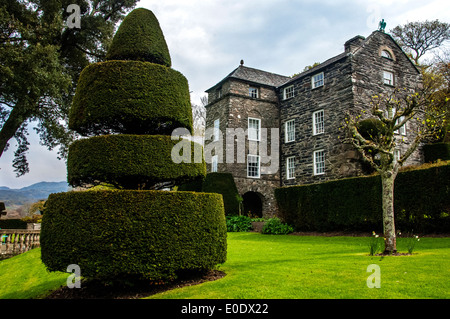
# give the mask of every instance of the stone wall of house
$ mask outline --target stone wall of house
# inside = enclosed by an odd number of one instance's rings
[[[365,174],[358,152],[353,147],[342,143],[343,131],[341,131],[347,111],[361,114],[361,110],[370,108],[371,97],[382,92],[388,93],[396,88],[415,89],[420,83],[420,75],[413,65],[389,35],[377,31],[369,37],[367,41],[362,41],[362,37],[355,37],[346,44],[347,56],[334,61],[324,68],[320,68],[281,87],[279,91],[281,119],[281,179],[283,185],[293,185],[313,183]],[[399,140],[403,138],[403,144],[399,148],[402,155],[415,138],[416,123],[408,122],[406,128],[406,135],[397,135]],[[314,176],[313,152],[317,150],[325,150],[325,174]],[[313,112],[324,109],[325,125],[325,133],[313,136]],[[295,118],[296,132],[296,141],[285,144],[285,123]],[[286,179],[286,159],[291,156],[295,156],[295,179]],[[422,151],[419,147],[409,158],[404,165],[414,165],[423,163]],[[311,84],[311,77],[323,71],[325,80],[324,86],[312,89]],[[385,85],[383,79],[383,70],[393,72],[395,76],[393,86]],[[283,101],[283,88],[293,84],[295,96]],[[381,50],[386,50],[392,54],[394,59],[390,60],[381,56]]]
[[[277,96],[274,87],[263,86],[238,80],[230,79],[222,84],[222,97],[217,99],[216,91],[209,92],[209,98],[211,102],[207,107],[206,127],[214,127],[214,119],[220,119],[220,128],[223,134],[223,139],[219,142],[222,146],[222,159],[219,154],[218,172],[230,172],[234,176],[237,187],[241,195],[251,191],[259,193],[263,199],[263,210],[265,217],[275,214],[276,206],[273,193],[275,188],[280,186],[279,173],[279,116]],[[247,178],[247,154],[261,155],[261,173],[260,178]],[[247,140],[248,117],[261,119],[261,142]],[[258,88],[258,98],[250,98],[249,93],[249,86]],[[209,148],[209,142],[205,141],[205,151]],[[211,164],[206,166],[211,172]],[[276,152],[272,153],[272,146]],[[276,143],[272,145],[274,138]],[[212,151],[212,155],[217,154]]]
[[[358,153],[351,145],[342,143],[345,134],[342,130],[347,112],[359,112],[370,109],[371,96],[392,91],[396,88],[415,89],[420,83],[420,73],[389,35],[376,31],[366,39],[360,36],[351,39],[345,43],[345,52],[300,75],[278,88],[230,77],[209,91],[206,124],[206,128],[213,128],[215,119],[220,119],[220,129],[223,134],[223,139],[213,145],[220,145],[218,172],[231,172],[241,195],[249,191],[259,193],[263,199],[264,216],[276,215],[276,202],[274,198],[274,189],[281,186],[315,183],[342,178],[361,175],[365,173]],[[266,130],[267,138],[259,142],[249,141],[246,135],[249,117],[261,119],[261,128]],[[247,178],[247,154],[267,155],[261,161],[272,161],[261,165],[261,178]],[[325,175],[314,175],[314,151],[325,150]],[[324,132],[320,134],[313,134],[313,113],[320,110],[324,111]],[[407,123],[406,135],[398,135],[407,143],[401,150],[402,155],[414,139],[415,123]],[[285,123],[290,120],[295,120],[296,140],[288,143],[285,139]],[[295,179],[286,179],[286,159],[295,155]],[[423,162],[420,147],[404,165],[419,164]],[[324,85],[316,88],[312,88],[312,77],[322,71],[324,75]],[[394,86],[385,85],[383,79],[383,71],[394,72]],[[294,88],[294,98],[284,99],[283,90],[291,84]],[[260,95],[256,98],[249,97],[249,87],[257,87]],[[273,140],[279,142],[279,154],[271,153]],[[383,49],[391,54],[392,60],[381,56]],[[207,135],[205,143],[205,156],[210,142]],[[266,150],[261,149],[262,143],[266,141]],[[211,165],[207,165],[209,172]],[[272,170],[267,174],[263,173]]]
[[[355,109],[367,108],[370,103],[372,96],[376,95],[393,93],[395,89],[404,90],[407,92],[417,89],[421,84],[421,75],[409,59],[389,35],[378,31],[375,31],[352,57],[353,73],[353,90],[355,98]],[[417,136],[413,133],[417,131],[417,122],[411,119],[406,125],[406,135],[397,134],[397,140],[403,140],[401,144],[398,148],[403,155]],[[403,165],[417,165],[423,163],[423,154],[422,149],[420,146],[407,160]],[[383,79],[383,71],[388,71],[394,73],[394,84],[390,85],[384,84]],[[390,53],[392,60],[380,55],[383,49]]]
[[[323,69],[317,69],[317,72],[312,72],[284,86],[294,85],[294,97],[283,101],[283,86],[279,92],[281,116],[281,161],[282,165],[281,176],[283,185],[294,185],[320,182],[350,175],[355,169],[356,161],[351,158],[353,151],[341,143],[339,138],[342,133],[339,129],[343,124],[345,113],[352,105],[353,98],[351,76],[351,65],[347,56],[331,64]],[[325,165],[326,173],[322,175],[314,175],[313,155],[316,150],[325,150]],[[313,112],[324,110],[324,133],[313,135]],[[296,134],[294,142],[285,143],[285,122],[295,119],[295,128]],[[295,179],[286,179],[286,159],[291,156],[295,156]],[[324,72],[324,85],[313,89],[311,82],[313,75]]]

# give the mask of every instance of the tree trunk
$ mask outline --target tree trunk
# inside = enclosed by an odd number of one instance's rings
[[[395,231],[394,208],[394,188],[395,172],[387,172],[382,174],[381,173],[382,185],[382,199],[383,221],[383,225],[385,240],[385,247],[384,254],[391,254],[396,252],[396,236]]]
[[[18,111],[20,107],[16,107],[12,109],[12,110],[8,118],[4,124],[0,131],[0,158],[4,151],[9,140],[14,136],[16,132],[26,120],[28,116],[25,116]]]

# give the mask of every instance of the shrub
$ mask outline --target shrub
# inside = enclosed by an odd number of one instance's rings
[[[282,222],[279,218],[275,217],[276,218],[271,218],[266,221],[262,229],[262,234],[272,234],[276,235],[283,234],[288,234],[293,232],[294,228]]]
[[[80,75],[75,96],[69,114],[69,128],[85,136],[115,133],[128,134],[159,134],[170,135],[175,128],[183,127],[192,132],[192,113],[187,79],[178,71],[153,63],[134,61],[108,61],[106,62],[92,64],[85,68]]]
[[[4,220],[0,220],[0,229],[26,229],[27,227],[27,222],[20,219],[2,219]]]
[[[81,186],[88,184],[110,183],[129,189],[137,189],[144,186],[150,187],[157,183],[168,181],[189,181],[203,178],[206,173],[206,166],[202,157],[202,163],[195,163],[194,152],[202,147],[191,141],[191,163],[173,163],[171,156],[172,147],[179,141],[171,140],[171,136],[150,135],[107,135],[105,136],[93,137],[76,141],[69,147],[68,166],[68,182],[74,186]]]
[[[108,136],[93,136],[78,141],[69,147],[68,178],[71,185],[98,184],[110,184],[124,190],[104,190],[53,194],[48,199],[41,230],[42,260],[50,271],[64,271],[70,263],[80,266],[83,277],[111,281],[128,277],[156,280],[167,280],[176,277],[178,272],[210,269],[226,259],[226,228],[223,201],[220,195],[202,193],[151,191],[161,182],[183,182],[205,177],[206,168],[202,157],[190,163],[174,163],[171,154],[177,141],[171,141],[172,129],[183,127],[192,132],[192,114],[187,80],[182,74],[169,68],[168,51],[156,18],[147,9],[136,9],[125,19],[114,39],[108,58],[125,60],[112,60],[87,66],[81,74],[69,116],[69,127],[86,136],[106,134]],[[186,159],[192,159],[192,154],[203,154],[189,141],[184,141],[192,148]],[[128,61],[130,58],[151,62]]]
[[[282,220],[294,226],[297,230],[314,231],[354,230],[363,231],[382,230],[382,216],[381,181],[379,175],[351,178],[310,185],[283,187],[275,190],[275,195]],[[447,215],[450,211],[450,164],[445,165],[437,165],[424,169],[419,168],[400,172],[395,181],[394,202],[396,229],[409,230],[413,229],[420,232],[448,232],[450,228],[450,219]]]
[[[106,56],[107,60],[125,60],[146,61],[171,67],[171,60],[168,48],[164,36],[157,19],[151,11],[143,8],[138,8],[129,13],[122,22],[116,33]]]
[[[247,232],[251,230],[252,230],[251,218],[247,216],[238,216],[234,215],[236,216],[227,216],[226,219],[227,231],[230,232]]]
[[[168,280],[176,277],[179,271],[209,269],[226,260],[226,230],[222,199],[216,194],[181,192],[115,190],[117,191],[94,191],[59,193],[50,195],[43,218],[41,234],[42,260],[50,271],[65,271],[69,264],[79,264],[83,277],[105,280],[133,275],[152,280]]]
[[[220,173],[216,172],[206,174],[206,178],[202,181],[199,180],[194,182],[184,184],[179,187],[179,190],[192,191],[198,191],[210,193],[214,193],[221,194],[223,197],[225,212],[226,215],[239,215],[239,207],[242,200],[240,196],[233,177],[231,173]]]
[[[447,161],[445,160],[450,160],[450,143],[436,143],[434,144],[430,144],[424,145],[423,149],[425,162],[429,163],[439,161],[437,160]]]

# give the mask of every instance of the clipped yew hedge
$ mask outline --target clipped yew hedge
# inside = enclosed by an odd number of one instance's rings
[[[226,261],[226,226],[221,195],[213,194],[186,192],[128,191],[91,191],[62,193],[50,195],[43,218],[40,241],[42,259],[48,270],[65,272],[69,264],[76,264],[81,267],[81,277],[105,280],[118,278],[125,279],[132,273],[134,278],[153,280],[169,280],[175,278],[179,272],[187,270],[199,270],[210,269]]]
[[[439,161],[437,160],[447,161],[445,160],[450,160],[450,143],[446,143],[442,142],[440,143],[430,144],[424,145],[423,149],[425,162],[429,163]]]
[[[375,176],[351,178],[310,185],[283,187],[275,190],[275,195],[279,209],[279,213],[284,222],[295,226],[296,230],[307,231],[383,231],[382,218],[381,178],[376,174]],[[427,233],[436,232],[450,232],[450,164],[437,165],[427,168],[421,168],[400,172],[395,180],[394,198],[395,220],[397,230]]]
[[[69,115],[69,128],[85,136],[114,133],[129,134],[171,134],[174,129],[180,127],[186,128],[192,132],[192,117],[188,83],[186,79],[180,72],[164,66],[147,62],[133,61],[108,61],[89,65],[83,70],[78,81],[77,89]]]
[[[193,191],[202,192],[222,194],[223,198],[225,211],[226,216],[239,215],[239,207],[241,199],[232,174],[230,173],[223,173],[215,172],[206,174],[205,180],[199,179],[179,186],[178,190],[185,191]]]
[[[117,31],[106,56],[107,60],[140,60],[159,64],[171,67],[171,60],[168,48],[158,21],[154,15],[150,10],[142,8],[137,8],[127,15]]]
[[[129,189],[138,189],[140,185],[146,184],[150,186],[161,182],[174,180],[183,181],[202,179],[206,173],[206,165],[202,156],[200,163],[195,163],[194,151],[199,147],[191,141],[191,163],[175,163],[172,159],[172,148],[180,141],[171,140],[171,136],[159,135],[107,135],[103,136],[97,136],[79,140],[70,145],[67,164],[68,176],[68,182],[73,186],[82,186],[88,184],[109,183]]]

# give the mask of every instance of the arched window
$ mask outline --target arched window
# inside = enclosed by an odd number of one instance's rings
[[[393,58],[390,52],[386,50],[382,50],[381,52],[381,56],[385,58],[390,59],[392,60]]]

